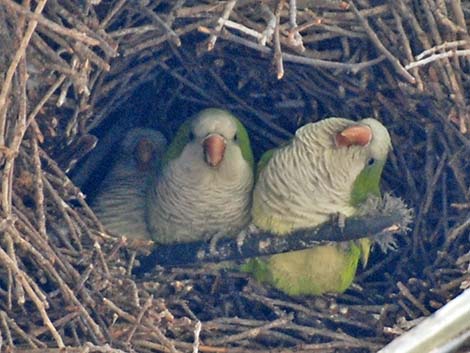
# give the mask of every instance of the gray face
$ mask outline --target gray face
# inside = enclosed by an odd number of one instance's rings
[[[134,128],[129,131],[122,142],[122,149],[124,153],[128,154],[132,154],[139,143],[141,141],[144,139],[148,141],[154,145],[156,151],[162,154],[167,145],[167,141],[161,132],[148,128],[138,128]]]

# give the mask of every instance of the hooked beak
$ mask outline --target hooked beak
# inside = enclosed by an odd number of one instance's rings
[[[339,147],[347,147],[355,145],[364,146],[368,145],[372,138],[372,131],[370,127],[366,125],[354,125],[347,128],[341,132],[337,133],[335,139],[336,145]]]
[[[209,134],[203,141],[204,156],[207,164],[212,167],[216,167],[223,161],[226,145],[226,141],[224,137],[220,135],[216,134]]]
[[[154,154],[154,144],[146,138],[142,138],[139,142],[135,148],[134,153],[134,158],[136,159],[137,165],[138,170],[143,171],[150,169],[150,165]]]

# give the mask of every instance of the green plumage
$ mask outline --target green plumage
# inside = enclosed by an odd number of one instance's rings
[[[164,156],[163,157],[161,165],[164,168],[170,161],[179,157],[190,138],[192,119],[187,119],[178,129]]]
[[[356,179],[354,183],[352,192],[351,197],[351,205],[357,207],[366,200],[369,195],[377,196],[381,196],[380,187],[380,180],[384,165],[386,161],[375,161],[376,163],[370,166],[366,166]]]
[[[318,295],[328,292],[343,292],[350,286],[351,282],[355,275],[362,250],[360,246],[354,242],[349,242],[347,248],[339,248],[335,245],[331,245],[287,253],[273,256],[266,260],[260,259],[256,259],[250,260],[242,266],[242,271],[252,274],[258,281],[262,282],[269,283],[287,294],[292,296],[305,295]],[[313,257],[317,271],[304,271],[303,269],[311,268],[311,260]]]
[[[256,169],[256,176],[255,180],[257,180],[261,171],[262,171],[274,154],[274,152],[278,149],[274,149],[274,148],[263,153],[260,159],[257,164]]]
[[[260,228],[284,236],[296,229],[316,226],[328,220],[336,212],[348,217],[353,215],[359,205],[366,200],[369,195],[380,195],[380,178],[388,152],[391,147],[390,137],[385,127],[374,119],[365,119],[359,122],[337,118],[329,118],[314,124],[309,124],[298,130],[295,137],[288,145],[266,152],[258,165],[260,169],[254,192],[252,213],[253,223]],[[370,247],[370,240],[365,238],[360,240],[323,246],[272,256],[268,258],[252,260],[243,266],[243,270],[252,273],[258,280],[269,283],[290,295],[316,295],[328,292],[344,292],[353,281],[360,258],[366,265]],[[368,126],[371,132],[372,140],[344,147],[337,144],[336,136],[352,126]]]
[[[248,163],[251,167],[254,172],[255,169],[255,165],[254,158],[252,150],[248,133],[244,126],[240,121],[241,120],[236,119],[236,123],[238,131],[238,142],[244,158]]]

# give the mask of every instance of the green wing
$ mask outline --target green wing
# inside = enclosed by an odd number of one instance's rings
[[[166,166],[171,160],[178,158],[184,149],[184,148],[190,139],[191,125],[192,119],[187,119],[179,128],[176,134],[162,159],[162,164],[161,162],[162,167]]]
[[[237,128],[237,133],[239,144],[242,154],[244,158],[249,164],[252,168],[253,171],[255,166],[254,159],[254,158],[249,137],[248,133],[246,129],[239,119],[232,115],[236,122]]]
[[[277,148],[273,148],[269,150],[268,150],[262,154],[262,155],[257,164],[256,172],[256,176],[255,180],[257,181],[260,173],[268,163],[274,154],[275,151],[279,149]]]

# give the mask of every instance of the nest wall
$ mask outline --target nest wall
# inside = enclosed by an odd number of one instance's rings
[[[456,1],[325,1],[321,0],[301,1],[123,1],[25,1],[1,0],[0,5],[0,44],[5,49],[0,52],[0,146],[1,182],[0,303],[1,345],[15,351],[44,351],[67,346],[69,351],[114,352],[182,352],[197,349],[208,352],[277,351],[375,351],[406,330],[414,319],[426,316],[446,303],[468,285],[470,184],[468,163],[470,118],[468,110],[469,60],[468,21],[470,5]],[[249,130],[257,155],[288,140],[299,126],[330,116],[357,118],[372,116],[382,121],[391,131],[394,148],[384,173],[383,189],[403,198],[416,210],[412,232],[399,238],[400,249],[387,255],[374,251],[370,265],[359,273],[354,286],[343,295],[314,298],[290,298],[252,282],[243,275],[211,269],[156,269],[151,278],[137,281],[129,274],[142,247],[107,233],[88,205],[104,169],[103,162],[130,126],[157,127],[170,139],[181,122],[204,107],[220,106],[240,117]]]

